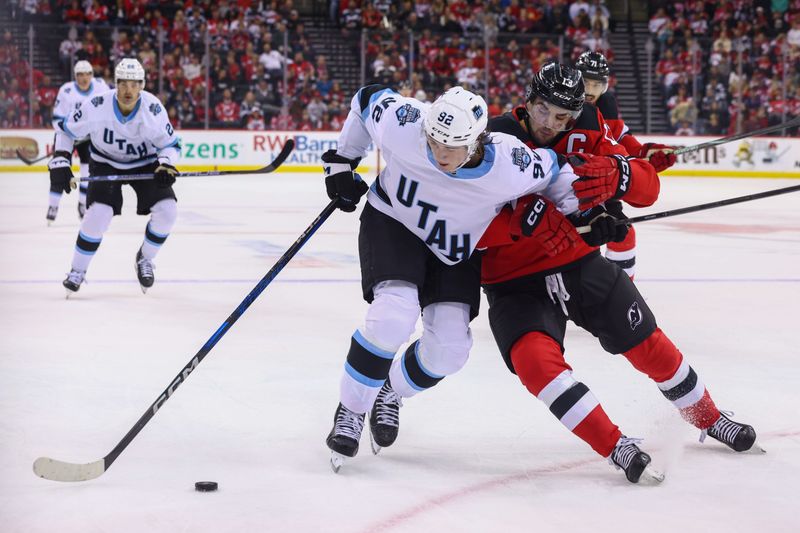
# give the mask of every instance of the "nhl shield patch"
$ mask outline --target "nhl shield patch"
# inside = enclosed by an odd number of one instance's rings
[[[519,147],[512,149],[512,160],[515,165],[519,167],[521,172],[524,172],[526,168],[530,165],[531,161],[531,157],[529,153],[526,149]]]
[[[407,103],[400,107],[396,111],[396,116],[398,120],[399,125],[403,126],[407,123],[413,123],[417,121],[420,116],[420,110]]]

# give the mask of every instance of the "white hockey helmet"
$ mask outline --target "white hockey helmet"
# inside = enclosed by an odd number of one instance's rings
[[[85,60],[81,60],[76,62],[74,66],[73,71],[75,75],[82,73],[87,73],[94,74],[93,68],[90,62]]]
[[[123,58],[117,65],[115,69],[115,86],[121,80],[127,80],[142,81],[142,87],[144,87],[145,80],[145,72],[143,67],[137,59],[131,58]]]
[[[470,157],[474,153],[477,141],[488,125],[488,111],[486,103],[482,97],[461,87],[457,86],[447,91],[434,101],[430,108],[426,117],[424,127],[426,135],[433,140],[441,144],[454,147],[463,146],[468,147]]]

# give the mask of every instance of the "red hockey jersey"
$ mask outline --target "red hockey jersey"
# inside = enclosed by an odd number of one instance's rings
[[[515,241],[510,237],[511,209],[505,209],[497,216],[478,243],[478,248],[486,248],[482,262],[482,284],[497,283],[528,275],[547,274],[579,260],[598,249],[581,242],[563,253],[550,257],[533,240],[522,237]],[[561,133],[548,146],[558,154],[582,152],[598,155],[610,155],[617,154],[628,156],[627,150],[613,139],[610,128],[597,108],[591,104],[585,102],[583,110],[573,129]],[[660,188],[659,179],[654,169],[647,161],[634,159],[630,161],[632,172],[630,189],[622,199],[628,203],[637,207],[649,206],[657,199]],[[527,112],[523,105],[509,113],[490,119],[489,130],[514,135],[532,148],[538,147],[526,128]]]

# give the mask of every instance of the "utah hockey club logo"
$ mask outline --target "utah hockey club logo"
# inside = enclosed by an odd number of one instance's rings
[[[519,167],[521,172],[523,172],[530,165],[531,161],[531,157],[528,151],[523,148],[520,147],[512,149],[512,160],[515,165]]]
[[[152,103],[149,107],[149,111],[155,116],[159,114],[162,110],[161,106],[160,105],[156,103]]]
[[[635,300],[628,310],[627,315],[632,331],[639,325],[643,322],[643,317],[638,305],[639,304]]]
[[[414,107],[410,104],[406,103],[406,104],[396,110],[396,115],[400,126],[403,126],[407,123],[413,123],[417,121],[420,116],[420,111]]]

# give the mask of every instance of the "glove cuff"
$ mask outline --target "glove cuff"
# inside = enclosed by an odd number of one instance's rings
[[[350,170],[355,170],[360,162],[361,158],[351,159],[345,157],[338,154],[335,149],[331,149],[322,154],[321,159],[324,163],[337,164],[347,164],[350,166]]]
[[[620,199],[630,190],[632,173],[632,168],[630,164],[629,158],[623,156],[618,154],[614,154],[613,157],[617,160],[617,164],[619,173],[619,178],[616,191],[612,199]]]

